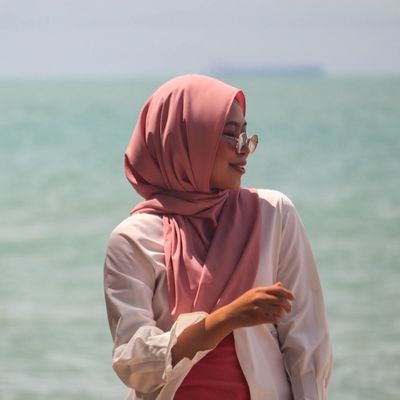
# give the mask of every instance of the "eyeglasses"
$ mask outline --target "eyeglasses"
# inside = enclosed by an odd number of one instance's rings
[[[236,153],[240,154],[243,152],[245,147],[247,147],[249,151],[250,154],[254,152],[256,149],[258,142],[258,136],[255,134],[248,138],[246,132],[242,132],[239,136],[237,136],[229,134],[223,134],[224,138],[225,138],[231,142],[235,147]]]

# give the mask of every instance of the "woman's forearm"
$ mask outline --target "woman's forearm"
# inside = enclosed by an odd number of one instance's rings
[[[212,349],[225,337],[235,329],[240,327],[251,326],[267,323],[277,324],[281,319],[286,311],[288,314],[291,310],[291,303],[294,299],[293,293],[287,289],[278,281],[275,285],[254,288],[249,290],[230,303],[213,312],[201,321],[185,329],[178,338],[176,343],[172,349],[172,364],[173,366],[185,357],[192,359],[198,351]]]
[[[198,351],[207,350],[211,349],[218,345],[228,334],[232,332],[233,328],[232,324],[227,316],[226,308],[224,307],[215,311],[199,322],[190,326],[183,331],[179,336],[176,343],[171,350],[172,358],[172,366],[176,365],[181,359],[186,358],[192,359]]]

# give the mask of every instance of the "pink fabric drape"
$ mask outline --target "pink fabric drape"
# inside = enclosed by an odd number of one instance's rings
[[[125,173],[134,188],[146,200],[134,208],[133,213],[155,213],[163,216],[165,257],[172,315],[176,318],[180,313],[200,310],[209,312],[230,302],[252,286],[258,266],[260,239],[260,218],[259,201],[257,192],[245,189],[235,190],[211,190],[209,182],[217,149],[227,115],[234,100],[239,101],[245,113],[245,99],[242,91],[215,79],[200,75],[186,75],[171,80],[160,87],[145,103],[125,153]]]

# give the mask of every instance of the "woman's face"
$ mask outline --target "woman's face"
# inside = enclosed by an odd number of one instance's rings
[[[210,180],[210,185],[211,189],[236,189],[240,188],[241,178],[245,171],[246,160],[249,153],[247,146],[245,146],[244,150],[239,154],[236,152],[234,144],[230,140],[223,136],[222,136],[220,140]],[[226,120],[223,133],[225,135],[238,137],[241,133],[246,131],[246,122],[240,104],[235,100],[233,103]]]

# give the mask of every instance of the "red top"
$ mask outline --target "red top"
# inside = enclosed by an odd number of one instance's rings
[[[225,399],[246,400],[250,400],[250,395],[247,383],[236,355],[233,334],[230,334],[213,350],[192,367],[174,396],[174,400],[220,400]]]

